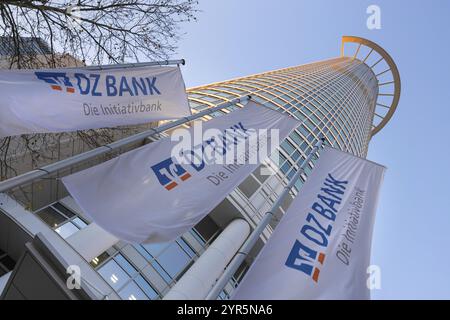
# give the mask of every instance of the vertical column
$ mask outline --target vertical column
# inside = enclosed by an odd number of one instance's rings
[[[170,300],[183,300],[204,299],[207,295],[227,265],[231,260],[247,238],[250,232],[250,227],[248,222],[243,219],[237,219],[232,221],[212,243],[200,257],[183,276],[171,289],[163,299]]]

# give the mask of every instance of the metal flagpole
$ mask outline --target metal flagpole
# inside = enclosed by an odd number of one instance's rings
[[[176,65],[185,65],[185,61],[184,59],[180,59],[178,60],[173,60],[155,61],[151,62],[133,63],[116,64],[104,65],[83,66],[79,67],[71,67],[57,68],[60,69],[75,69],[98,70],[106,70],[122,68],[143,67],[149,66],[153,66]]]
[[[270,211],[266,212],[264,217],[257,225],[253,231],[228,265],[207,296],[205,300],[215,300],[223,290],[247,256],[256,243],[267,226],[271,221],[275,212],[281,205],[285,198],[289,193],[291,189],[304,171],[304,169],[314,155],[320,148],[325,140],[325,138],[321,137],[304,161],[300,165],[298,170],[283,191],[276,202],[273,205]],[[294,170],[293,166],[292,170]]]
[[[38,179],[44,178],[58,171],[79,163],[107,153],[132,143],[138,142],[147,138],[158,134],[183,124],[197,119],[233,105],[237,103],[241,103],[249,100],[252,96],[246,95],[223,103],[190,116],[181,118],[177,120],[167,123],[161,126],[144,131],[135,135],[130,136],[108,144],[71,157],[25,173],[1,182],[0,183],[0,192],[4,192],[16,187],[32,182]]]

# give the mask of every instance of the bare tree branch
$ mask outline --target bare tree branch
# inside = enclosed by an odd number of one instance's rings
[[[89,65],[169,59],[175,52],[180,33],[179,24],[188,21],[195,20],[197,1],[189,0],[99,0],[95,1],[79,0],[74,1],[54,0],[0,0],[0,37],[6,37],[12,46],[9,68],[35,68],[64,66],[66,54]],[[0,139],[0,181],[16,175],[24,168],[30,169],[30,165],[34,168],[70,155],[61,154],[62,144],[67,151],[71,145],[80,142],[79,151],[85,148],[93,148],[114,141],[117,137],[129,135],[148,127],[147,125],[83,131],[54,134],[39,134]],[[47,42],[49,48],[39,48],[47,53],[43,55],[28,51],[23,40],[30,37],[42,39],[45,47]]]
[[[49,43],[50,47],[58,51],[70,54],[74,57],[84,61],[88,64],[116,63],[131,60],[148,59],[146,60],[167,59],[174,51],[176,42],[179,38],[179,23],[195,19],[197,1],[187,0],[152,0],[146,1],[136,0],[68,1],[54,0],[29,1],[0,0],[0,35],[10,37],[18,49],[15,55],[20,56],[20,37],[40,37]],[[18,67],[28,67],[22,63]],[[16,59],[21,62],[20,58]]]

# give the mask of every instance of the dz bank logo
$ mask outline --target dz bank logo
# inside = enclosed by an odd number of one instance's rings
[[[101,74],[91,73],[87,74],[81,73],[74,73],[72,79],[64,72],[35,72],[36,77],[40,80],[50,85],[51,89],[58,91],[64,91],[68,93],[73,93],[77,92],[82,95],[86,95],[95,97],[100,96],[116,97],[129,96],[138,96],[161,95],[161,91],[156,86],[157,77],[131,77],[110,75],[102,76]]]
[[[246,141],[246,140],[250,134],[246,132],[251,130],[245,127],[241,122],[230,127],[232,133],[229,137],[225,134],[221,133],[217,137],[213,137],[193,147],[193,149],[188,151],[183,151],[183,155],[188,162],[187,166],[192,167],[191,173],[190,173],[177,161],[175,161],[173,157],[168,158],[152,166],[151,167],[159,182],[165,189],[169,191],[173,189],[183,182],[191,178],[191,174],[202,171],[206,167],[206,163],[211,163],[204,158],[205,150],[207,146],[212,146],[213,150],[219,145],[218,149],[221,149],[221,155],[225,155],[227,151],[232,149],[232,146],[237,145],[241,141]],[[217,145],[213,144],[216,138],[223,142]],[[193,151],[194,150],[201,150],[201,155]]]
[[[336,220],[338,209],[341,204],[348,185],[348,181],[342,180],[338,180],[329,173],[316,197],[316,201],[312,204],[300,230],[298,237],[295,241],[290,251],[285,263],[286,267],[302,272],[311,278],[314,282],[318,283],[320,271],[317,265],[323,266],[325,258],[325,251],[327,250],[334,222]]]
[[[153,171],[158,179],[159,183],[165,187],[169,191],[176,187],[180,182],[188,179],[192,176],[179,164],[174,163],[173,158],[169,158],[151,167]]]
[[[74,87],[71,82],[69,78],[66,75],[66,73],[58,72],[34,72],[37,77],[37,78],[46,82],[50,85],[53,90],[59,91],[63,91],[62,85],[63,87],[64,85],[66,93],[74,93],[75,91]]]
[[[168,158],[151,167],[159,182],[163,186],[169,191],[178,186],[181,182],[185,181],[191,177],[191,174],[184,168],[179,164],[175,163],[172,158]],[[191,166],[198,171],[202,170],[204,167],[204,162],[198,166],[192,163]]]
[[[320,270],[316,265],[315,261],[318,261],[322,266],[325,259],[325,254],[322,252],[319,253],[314,250],[307,247],[297,240],[292,248],[291,253],[288,257],[285,265],[294,269],[296,269],[304,273],[309,276],[317,283],[319,278]],[[299,264],[295,262],[299,259],[305,262]],[[302,252],[302,251],[306,254],[300,255],[296,253]]]

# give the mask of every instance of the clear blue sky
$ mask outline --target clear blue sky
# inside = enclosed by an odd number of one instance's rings
[[[450,58],[450,0],[415,1],[398,0],[394,1],[332,0],[289,1],[235,0],[210,1],[202,0],[200,6],[199,22],[181,26],[185,34],[180,44],[177,56],[187,59],[187,64],[183,70],[188,87],[279,68],[307,63],[339,55],[340,39],[342,35],[356,35],[375,41],[387,50],[396,62],[402,78],[402,96],[396,113],[390,123],[371,141],[368,158],[388,166],[377,214],[373,243],[372,263],[380,266],[382,273],[382,289],[372,293],[374,299],[450,298],[450,193],[450,105]],[[381,7],[382,30],[369,30],[366,26],[366,9],[371,3]]]

